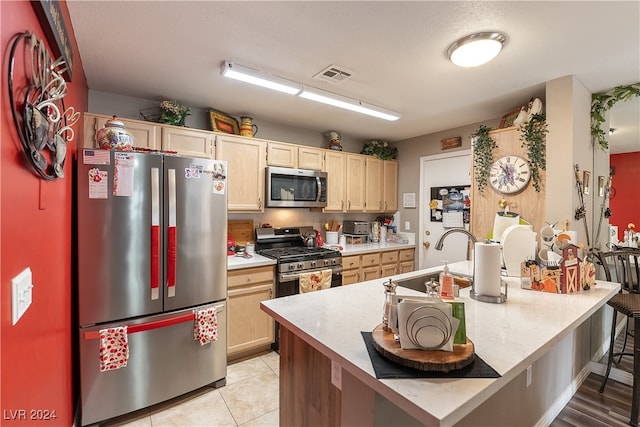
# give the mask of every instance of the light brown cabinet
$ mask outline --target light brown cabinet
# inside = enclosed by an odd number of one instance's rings
[[[346,156],[343,152],[332,150],[325,150],[324,171],[328,173],[327,190],[327,205],[323,210],[326,212],[342,212],[345,208],[345,203],[346,189],[345,185],[346,179]]]
[[[385,160],[383,163],[383,210],[386,212],[396,212],[398,209],[398,162],[394,160]]]
[[[134,136],[134,146],[154,150],[161,150],[161,125],[157,123],[144,121],[118,118],[118,120],[122,121],[126,129]],[[84,113],[84,139],[83,148],[98,148],[96,144],[96,132],[104,127],[107,121],[112,119],[112,116]]]
[[[365,202],[364,198],[365,184],[365,157],[362,155],[348,153],[346,156],[346,212],[357,211],[363,211]]]
[[[409,272],[414,270],[414,247],[408,249],[392,250],[356,255],[350,255],[342,257],[342,264],[343,268],[342,277],[342,284],[346,285],[379,278],[392,276],[403,273]]]
[[[181,155],[191,157],[213,158],[214,134],[208,131],[166,125],[145,121],[118,118],[129,132],[134,136],[134,146],[151,150],[174,151]],[[95,144],[95,136],[97,131],[103,128],[107,121],[113,118],[108,116],[85,113],[84,118],[84,132],[85,136],[84,147],[89,148],[97,148]]]
[[[227,181],[228,211],[259,212],[264,212],[264,179],[265,175],[267,143],[263,140],[226,135],[217,135],[216,140],[216,159],[228,161]]]
[[[273,298],[274,292],[274,275],[272,266],[266,266],[228,271],[228,298],[227,302],[228,316],[227,357],[231,359],[257,352],[268,348],[274,341],[274,320],[260,309],[260,302]]]
[[[181,155],[192,157],[214,158],[213,145],[214,147],[214,134],[210,132],[195,129],[191,129],[169,126],[163,126],[161,130],[162,132],[162,150],[167,151],[174,151]]]
[[[398,274],[410,272],[415,270],[414,259],[415,249],[405,249],[399,250],[398,259]]]
[[[383,211],[383,161],[371,156],[366,156],[365,161],[365,211],[379,212]]]
[[[361,272],[360,274],[361,266],[360,259],[360,255],[354,255],[350,256],[346,256],[342,257],[342,265],[343,269],[342,274],[342,285],[346,285],[360,282]]]
[[[269,141],[267,144],[267,165],[270,166],[297,168],[297,158],[298,150],[296,146],[290,144],[273,142]]]
[[[324,149],[302,146],[298,146],[298,168],[322,171],[324,166]]]
[[[323,170],[324,162],[324,151],[323,149],[284,143],[269,141],[267,143],[267,166],[273,166],[295,168],[314,170]]]

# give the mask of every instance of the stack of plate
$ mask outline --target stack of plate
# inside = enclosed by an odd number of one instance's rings
[[[460,321],[452,316],[452,305],[441,301],[425,301],[405,299],[398,304],[398,312],[401,349],[447,350],[452,351],[453,336]]]

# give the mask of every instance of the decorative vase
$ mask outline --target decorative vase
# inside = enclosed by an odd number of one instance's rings
[[[257,125],[253,124],[253,118],[245,116],[240,118],[240,125],[239,132],[241,136],[253,137],[257,133],[258,129]]]
[[[102,129],[99,129],[96,134],[96,142],[99,148],[104,149],[108,149],[122,151],[132,151],[134,142],[134,138],[132,134],[127,131],[122,121],[118,120],[116,116],[113,116],[113,119],[107,121]]]

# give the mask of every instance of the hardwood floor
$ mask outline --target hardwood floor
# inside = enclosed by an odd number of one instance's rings
[[[562,411],[550,425],[550,427],[588,427],[611,426],[629,426],[632,397],[632,390],[630,386],[613,380],[610,375],[604,393],[598,393],[603,377],[592,372]],[[622,358],[620,367],[630,371],[633,365],[633,357],[626,356]],[[624,333],[621,333],[615,343],[615,351],[621,351]],[[633,337],[629,336],[625,351],[633,351]],[[600,362],[606,364],[607,355]]]

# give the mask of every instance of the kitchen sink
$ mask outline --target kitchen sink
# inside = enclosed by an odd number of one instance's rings
[[[426,293],[426,288],[425,283],[429,283],[433,279],[434,283],[439,283],[439,277],[441,270],[410,278],[395,280],[395,283],[399,286]],[[452,273],[454,280],[454,284],[455,284],[462,288],[471,286],[472,278],[468,276]]]

